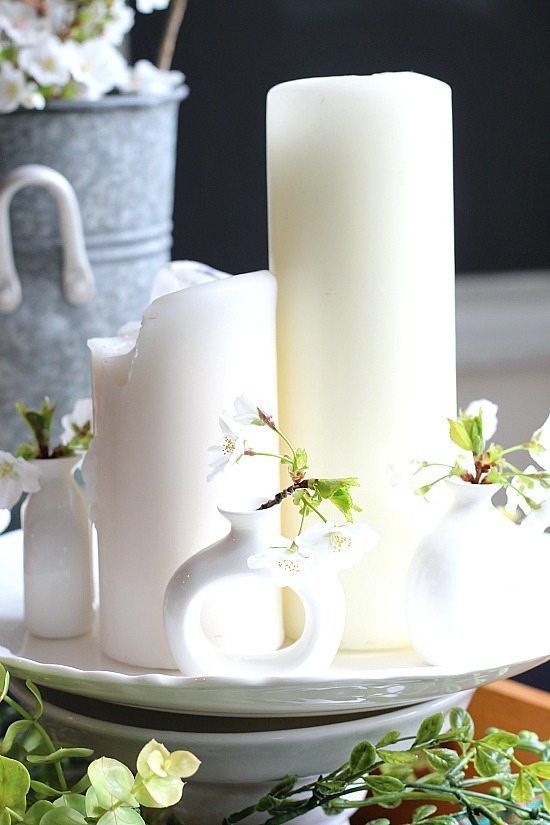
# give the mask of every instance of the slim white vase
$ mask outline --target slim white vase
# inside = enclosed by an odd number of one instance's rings
[[[41,478],[41,489],[27,497],[22,508],[22,524],[24,540],[24,605],[26,626],[31,633],[44,638],[69,638],[83,635],[91,629],[93,592],[91,555],[91,532],[86,501],[73,476],[73,471],[82,457],[75,456],[37,461]]]
[[[250,568],[248,562],[251,556],[289,542],[279,536],[275,538],[270,531],[271,510],[228,511],[219,509],[232,526],[227,536],[189,559],[176,571],[167,588],[164,606],[166,635],[175,660],[183,673],[191,677],[203,675],[245,677],[292,674],[309,675],[326,671],[338,650],[345,621],[345,601],[342,587],[336,574],[321,570],[300,578],[293,584],[287,584],[303,602],[306,617],[303,635],[290,646],[279,649],[284,639],[281,592],[266,568]]]
[[[550,573],[550,542],[547,536],[523,529],[506,518],[491,502],[499,485],[478,485],[451,480],[448,484],[455,499],[447,514],[419,546],[409,570],[406,604],[409,629],[413,645],[428,663],[457,668],[505,664],[518,656],[525,659],[550,647],[544,611],[546,602],[544,587]],[[529,607],[528,613],[519,612],[513,608],[519,598]]]

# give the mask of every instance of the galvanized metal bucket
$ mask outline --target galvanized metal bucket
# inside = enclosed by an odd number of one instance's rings
[[[87,338],[112,335],[124,322],[142,317],[155,271],[170,258],[178,105],[184,94],[178,90],[162,96],[111,96],[98,101],[53,102],[43,111],[18,111],[0,116],[0,449],[12,450],[27,435],[13,408],[17,400],[39,405],[45,394],[58,401],[60,411],[68,411],[77,398],[90,394]]]

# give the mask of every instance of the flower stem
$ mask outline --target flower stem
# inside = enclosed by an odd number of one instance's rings
[[[272,425],[274,430],[285,443],[288,446],[292,453],[293,457],[295,457],[296,453],[295,449],[292,444],[282,431],[278,429],[276,425]]]
[[[21,705],[8,694],[4,697],[4,701],[23,718],[32,722],[43,740],[50,753],[54,753],[56,748],[51,738],[41,724]],[[54,766],[60,786],[61,791],[66,791],[68,787],[63,770],[59,762],[55,762]]]
[[[171,68],[176,44],[179,33],[187,8],[188,0],[172,0],[170,4],[166,25],[159,49],[157,64],[160,70],[167,71]]]

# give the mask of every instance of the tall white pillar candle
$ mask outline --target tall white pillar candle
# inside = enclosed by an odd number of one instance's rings
[[[424,502],[388,485],[388,464],[441,455],[447,444],[446,417],[455,413],[455,346],[451,94],[447,84],[415,73],[390,73],[370,76],[312,78],[284,83],[268,92],[267,116],[270,265],[279,285],[278,336],[280,419],[296,443],[307,445],[316,474],[360,476],[362,516],[381,533],[381,542],[358,567],[342,575],[349,607],[343,646],[350,649],[396,647],[408,643],[403,606],[407,567],[421,534],[436,515]],[[296,633],[296,610],[290,610],[290,631]]]
[[[175,667],[165,637],[163,623],[163,596],[172,574],[187,557],[223,536],[228,530],[215,505],[229,485],[234,497],[277,489],[276,467],[269,459],[245,459],[230,477],[207,484],[208,447],[220,439],[218,420],[222,408],[233,410],[233,400],[244,391],[269,409],[276,410],[275,319],[276,284],[270,272],[258,272],[203,283],[157,298],[146,311],[137,338],[91,339],[95,430],[86,476],[95,476],[92,513],[98,531],[99,553],[101,645],[113,659],[154,669]],[[258,592],[258,605],[251,602],[255,594],[247,592],[247,602],[231,609],[222,600],[205,619],[210,628],[218,629],[222,643],[234,641],[238,611],[253,611],[248,625],[254,638],[244,639],[247,649],[274,651],[282,641],[282,616],[279,591],[273,586],[271,593]]]

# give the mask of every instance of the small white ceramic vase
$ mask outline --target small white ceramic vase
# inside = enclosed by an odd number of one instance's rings
[[[518,656],[525,658],[550,649],[550,639],[543,629],[547,625],[541,613],[540,630],[534,620],[546,602],[541,586],[541,579],[548,581],[550,570],[550,543],[545,536],[518,526],[501,514],[491,501],[499,489],[498,485],[478,485],[451,480],[447,484],[453,492],[454,500],[448,513],[418,547],[409,571],[406,606],[411,642],[428,664],[459,668],[478,666],[503,665]],[[530,606],[528,611],[515,610],[519,602]]]
[[[22,507],[22,520],[24,551],[24,606],[26,627],[31,633],[44,638],[67,638],[81,636],[91,630],[93,593],[91,547],[91,531],[85,497],[73,477],[73,472],[81,456],[47,459],[35,462],[40,471],[41,489],[28,496]]]
[[[187,676],[222,675],[244,678],[271,675],[300,674],[304,675],[325,672],[338,650],[345,619],[345,598],[338,577],[327,571],[318,571],[289,585],[303,602],[305,614],[304,632],[297,641],[286,647],[280,647],[284,640],[281,593],[267,569],[250,569],[248,558],[272,547],[289,543],[280,537],[274,538],[269,529],[272,516],[270,510],[229,511],[220,508],[220,512],[231,523],[231,530],[225,538],[196,554],[178,568],[167,587],[164,605],[165,629],[172,654],[180,670]]]

